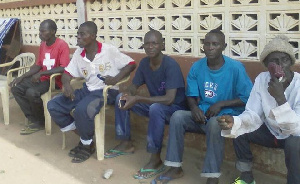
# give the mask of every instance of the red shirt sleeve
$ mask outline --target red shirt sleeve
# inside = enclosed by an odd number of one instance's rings
[[[65,67],[69,64],[70,60],[70,50],[67,44],[68,43],[63,42],[65,43],[61,45],[62,49],[61,47],[61,54],[59,64],[59,66],[64,67]]]

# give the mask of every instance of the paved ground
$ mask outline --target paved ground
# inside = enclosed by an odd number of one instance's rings
[[[62,135],[56,125],[53,125],[53,135],[46,136],[44,130],[31,135],[23,136],[19,135],[19,130],[23,127],[24,117],[15,101],[12,98],[10,108],[10,125],[6,126],[3,123],[2,108],[0,104],[0,184],[95,184],[143,184],[150,183],[151,179],[145,180],[135,180],[132,176],[145,162],[149,156],[145,150],[145,135],[140,135],[135,131],[132,136],[135,141],[136,149],[136,153],[132,155],[119,157],[112,159],[106,159],[103,161],[97,161],[95,154],[86,162],[79,164],[73,164],[68,156],[68,151],[78,143],[79,137],[72,132],[67,134],[67,147],[64,151],[61,148]],[[205,179],[201,178],[200,175],[203,158],[199,158],[199,150],[191,148],[186,148],[184,156],[184,163],[183,168],[185,172],[185,177],[169,183],[176,184],[205,184]],[[221,184],[229,184],[238,174],[232,162],[224,162],[222,169]],[[256,171],[254,172],[258,184],[285,184],[285,178],[272,176]],[[114,126],[110,124],[106,126],[106,149],[112,148],[117,143],[114,139]],[[114,169],[112,177],[108,180],[101,178],[106,169]],[[165,156],[165,146],[162,155]]]

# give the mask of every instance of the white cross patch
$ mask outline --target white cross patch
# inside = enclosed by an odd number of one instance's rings
[[[55,63],[55,59],[50,59],[50,53],[45,53],[45,59],[43,61],[43,65],[47,67],[47,70],[49,70],[53,67]]]

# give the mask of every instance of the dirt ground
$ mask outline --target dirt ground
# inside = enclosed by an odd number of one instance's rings
[[[31,135],[23,136],[18,133],[24,127],[24,116],[15,101],[11,98],[10,103],[10,125],[3,125],[3,117],[2,108],[0,104],[0,184],[96,184],[144,184],[149,183],[153,178],[145,180],[136,180],[131,176],[144,165],[150,156],[145,151],[146,140],[146,136],[133,131],[133,137],[136,148],[135,154],[131,155],[97,161],[95,153],[90,159],[83,163],[77,164],[71,163],[71,159],[68,155],[69,150],[75,146],[79,142],[79,137],[72,132],[67,133],[67,149],[61,150],[62,136],[57,126],[53,123],[53,128],[52,135],[46,136],[44,130]],[[177,184],[205,184],[205,179],[200,177],[203,158],[199,157],[200,151],[195,148],[186,148],[184,155],[184,163],[183,167],[185,174],[183,178],[168,183]],[[224,161],[222,168],[222,175],[220,179],[220,184],[230,184],[239,173],[234,169],[234,163]],[[286,183],[285,178],[273,176],[256,171],[254,171],[257,184],[282,184]],[[111,123],[106,126],[105,145],[106,149],[110,149],[118,142],[114,140],[114,125]],[[110,179],[103,179],[103,174],[106,169],[114,169],[113,174]],[[165,158],[165,146],[163,149],[162,158]]]

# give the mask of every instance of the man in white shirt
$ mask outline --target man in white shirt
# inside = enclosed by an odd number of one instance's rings
[[[289,44],[287,36],[278,36],[268,43],[261,54],[260,59],[265,66],[276,66],[276,68],[268,67],[269,72],[263,72],[257,76],[255,83],[246,106],[246,110],[239,116],[222,116],[218,118],[219,123],[222,129],[222,136],[235,138],[233,142],[237,158],[236,167],[241,172],[241,176],[235,180],[234,184],[255,184],[254,178],[252,172],[252,163],[253,157],[250,148],[250,142],[267,147],[284,149],[286,165],[288,171],[287,178],[287,184],[300,184],[300,92],[300,74],[296,72],[291,72],[291,67],[296,61],[292,45]]]
[[[103,99],[102,92],[105,85],[114,85],[119,81],[130,74],[134,70],[136,65],[132,58],[122,53],[116,48],[114,46],[96,41],[97,27],[95,23],[90,21],[88,21],[80,25],[77,34],[77,43],[80,48],[76,50],[70,63],[65,69],[65,71],[62,77],[63,89],[63,94],[49,101],[47,106],[52,119],[56,122],[63,132],[76,129],[80,137],[79,145],[69,151],[69,156],[73,157],[72,162],[79,163],[86,160],[95,152],[95,148],[93,140],[94,130],[94,118],[103,105]],[[86,81],[82,88],[74,91],[70,84],[70,82],[73,77],[83,77]],[[112,96],[109,90],[108,98],[115,98],[118,93],[114,91]],[[69,114],[74,108],[74,118]]]

